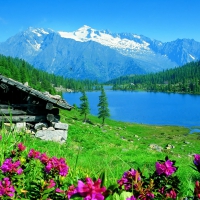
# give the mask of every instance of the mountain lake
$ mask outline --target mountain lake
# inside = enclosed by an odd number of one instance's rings
[[[114,91],[107,89],[105,89],[106,94],[108,102],[110,113],[110,119],[118,121],[137,123],[143,124],[156,125],[172,125],[183,126],[189,128],[191,133],[196,132],[200,132],[200,95],[181,94],[167,93],[156,92],[134,91]],[[98,108],[97,106],[99,102],[100,91],[94,91],[92,92],[85,92],[88,98],[90,109],[90,114],[97,116],[98,114]],[[71,105],[75,104],[79,107],[81,102],[80,99],[83,93],[78,92],[76,93],[63,93],[63,98]]]

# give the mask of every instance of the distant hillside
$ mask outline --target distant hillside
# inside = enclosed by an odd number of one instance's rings
[[[200,94],[200,61],[196,61],[198,62],[191,62],[181,67],[179,67],[172,69],[164,70],[163,72],[147,74],[148,75],[137,75],[123,76],[119,78],[109,81],[105,84],[112,84],[114,90],[142,90],[153,91],[170,92],[185,93]]]
[[[84,80],[80,80],[68,79],[61,76],[57,76],[53,74],[48,73],[44,71],[36,69],[31,65],[25,61],[21,59],[3,56],[4,55],[0,55],[0,73],[5,76],[9,78],[11,78],[22,83],[28,82],[29,86],[30,86],[35,89],[41,91],[47,91],[51,93],[51,94],[55,94],[57,93],[55,89],[55,87],[59,87],[61,86],[75,91],[79,91],[83,89],[86,90],[92,90],[96,87],[98,87],[98,83],[96,81]]]

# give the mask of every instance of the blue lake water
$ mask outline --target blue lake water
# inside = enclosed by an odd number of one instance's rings
[[[175,94],[147,92],[129,92],[119,91],[105,90],[109,106],[110,112],[110,118],[119,121],[140,123],[144,124],[161,125],[174,125],[183,126],[191,128],[196,131],[200,131],[200,95],[179,94]],[[100,92],[86,92],[89,101],[91,114],[98,115],[98,107]],[[81,93],[64,93],[63,96],[66,101],[71,105],[75,104],[78,106],[81,104],[80,99]]]

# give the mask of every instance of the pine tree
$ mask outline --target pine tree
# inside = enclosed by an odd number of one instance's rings
[[[104,125],[105,119],[105,118],[110,116],[108,105],[106,94],[103,87],[101,87],[101,95],[99,97],[99,103],[98,105],[99,109],[98,118],[102,118],[102,125]]]
[[[84,115],[84,121],[86,121],[87,116],[90,112],[88,99],[84,90],[82,92],[82,97],[81,95],[80,100],[82,103],[80,105],[80,114],[83,115]]]

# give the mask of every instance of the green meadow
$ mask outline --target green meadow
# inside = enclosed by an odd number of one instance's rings
[[[197,133],[190,134],[187,128],[175,126],[161,126],[127,123],[106,119],[103,128],[101,125],[101,120],[94,116],[88,114],[88,118],[87,122],[83,122],[83,115],[82,117],[76,108],[71,111],[60,110],[61,122],[69,123],[68,138],[66,144],[61,145],[57,143],[37,139],[26,133],[22,132],[19,133],[6,131],[5,129],[2,129],[0,135],[2,135],[2,142],[0,148],[0,164],[2,164],[5,158],[5,154],[12,148],[15,143],[23,142],[26,147],[27,152],[32,148],[41,152],[46,152],[48,156],[65,157],[70,169],[69,173],[74,181],[87,176],[97,178],[102,172],[106,172],[106,186],[113,184],[122,177],[123,173],[131,168],[138,169],[139,167],[145,176],[155,171],[155,162],[158,160],[164,160],[166,155],[171,160],[176,160],[176,164],[179,168],[176,174],[181,179],[181,186],[180,197],[192,196],[194,188],[195,181],[200,179],[200,174],[193,169],[193,154],[200,154],[200,135]],[[159,146],[162,150],[154,148],[155,146]],[[166,147],[171,145],[172,148],[167,149]]]

